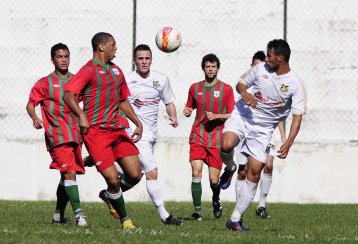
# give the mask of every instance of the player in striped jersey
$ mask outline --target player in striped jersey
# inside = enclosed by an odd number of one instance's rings
[[[76,180],[76,174],[85,174],[84,165],[81,154],[81,137],[79,131],[77,118],[66,105],[62,99],[64,86],[72,76],[68,69],[70,61],[70,52],[66,44],[58,43],[51,48],[51,60],[55,68],[54,72],[36,82],[34,86],[32,87],[26,109],[33,122],[34,129],[39,129],[44,128],[46,145],[52,159],[50,166],[51,169],[56,169],[60,171],[61,177],[56,193],[57,197],[56,208],[52,223],[57,224],[68,223],[68,219],[64,217],[64,213],[66,206],[69,200],[75,214],[76,222],[79,226],[86,226],[87,223],[80,205],[80,200],[78,188]],[[39,103],[41,106],[41,119],[36,114],[35,108]]]
[[[70,81],[65,88],[65,92],[63,98],[66,103],[79,118],[79,123],[84,142],[89,154],[94,161],[97,169],[104,178],[107,184],[107,191],[105,192],[109,199],[110,203],[119,215],[123,229],[135,229],[136,227],[129,218],[125,208],[125,204],[120,185],[119,176],[113,161],[117,161],[126,174],[126,180],[132,185],[137,184],[141,178],[141,168],[138,156],[139,151],[134,143],[140,139],[142,134],[142,125],[129,103],[127,98],[130,94],[122,71],[118,66],[111,62],[115,56],[117,48],[115,38],[109,33],[99,32],[92,37],[93,58],[84,65],[80,70]],[[137,126],[131,137],[126,134],[125,129],[127,125],[127,119],[122,115],[126,116]],[[75,94],[81,95],[83,102],[83,111],[79,106]]]
[[[214,218],[220,218],[222,214],[222,206],[220,200],[220,188],[218,184],[222,163],[218,149],[220,145],[225,120],[229,117],[234,105],[234,99],[233,90],[231,86],[219,80],[217,76],[220,66],[220,62],[216,55],[212,54],[208,54],[203,57],[201,65],[205,75],[205,80],[192,84],[189,90],[188,97],[183,113],[186,117],[190,117],[194,109],[196,109],[196,114],[189,139],[190,147],[190,160],[192,171],[192,181],[191,188],[195,212],[191,215],[195,219],[201,221],[203,218],[201,210],[201,202],[202,188],[201,183],[203,163],[208,164],[210,185],[213,193],[212,200]]]
[[[249,73],[241,77],[236,88],[242,98],[236,103],[235,108],[230,117],[225,123],[220,153],[221,158],[226,165],[230,167],[234,164],[233,157],[233,149],[241,140],[242,144],[241,150],[248,158],[247,177],[239,196],[234,210],[226,224],[226,228],[236,231],[247,231],[242,222],[242,216],[251,203],[255,195],[260,178],[261,172],[265,165],[270,151],[269,145],[274,130],[280,122],[285,120],[292,109],[293,116],[289,134],[287,140],[283,143],[278,151],[278,157],[285,159],[299,131],[302,118],[306,111],[306,95],[304,81],[300,78],[290,69],[289,62],[291,51],[289,45],[285,40],[276,39],[271,41],[267,45],[267,57],[266,61],[255,65]],[[252,87],[252,94],[247,92],[247,88]]]

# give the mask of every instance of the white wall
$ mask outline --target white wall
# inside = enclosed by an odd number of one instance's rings
[[[358,183],[356,162],[358,158],[358,143],[346,145],[322,145],[294,144],[287,159],[283,160],[275,159],[273,181],[270,193],[268,197],[268,202],[311,203],[358,203],[358,195],[355,190]],[[0,141],[1,152],[0,157],[0,164],[3,168],[0,172],[0,199],[33,200],[54,200],[56,189],[59,179],[59,173],[55,170],[48,169],[50,158],[43,143],[25,144],[27,143]],[[156,150],[159,167],[159,180],[165,201],[191,201],[190,185],[191,181],[191,172],[188,157],[189,147],[187,143],[168,143],[159,141]],[[100,174],[96,172],[95,168],[86,168],[86,174],[78,177],[78,182],[82,201],[99,201],[98,192],[105,187],[105,183]],[[148,201],[149,197],[145,188],[144,178],[134,189],[125,193],[125,201]],[[206,166],[203,175],[203,200],[211,201],[211,192],[208,181]],[[234,181],[229,189],[222,191],[221,198],[225,201],[235,201]]]

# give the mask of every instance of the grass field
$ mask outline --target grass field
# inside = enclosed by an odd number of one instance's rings
[[[82,203],[90,227],[82,228],[76,226],[69,205],[67,211],[67,216],[72,217],[72,223],[68,225],[50,225],[55,202],[33,201],[0,201],[0,243],[132,243],[232,243],[236,242],[247,243],[292,243],[313,242],[317,243],[326,242],[358,242],[358,209],[357,205],[289,204],[268,204],[268,209],[271,216],[270,220],[257,219],[254,213],[255,202],[246,214],[244,220],[245,226],[251,229],[249,233],[243,233],[230,231],[225,228],[225,223],[233,208],[235,203],[223,203],[224,209],[222,218],[217,220],[213,217],[211,204],[206,201],[203,205],[204,220],[200,222],[184,219],[189,217],[193,211],[192,204],[187,202],[182,203],[172,202],[166,203],[167,209],[172,211],[175,216],[184,220],[184,225],[180,227],[164,226],[160,221],[152,203],[127,203],[127,210],[138,227],[136,231],[131,232],[121,230],[117,221],[110,216],[105,205],[101,203]]]

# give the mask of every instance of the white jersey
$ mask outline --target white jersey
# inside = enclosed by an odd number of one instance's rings
[[[156,140],[158,132],[157,125],[158,116],[159,110],[159,102],[162,100],[164,104],[168,104],[174,101],[174,97],[171,91],[170,83],[168,78],[165,74],[155,71],[151,70],[148,77],[144,78],[139,75],[135,71],[124,76],[131,94],[128,98],[128,100],[143,126],[142,140]],[[136,128],[134,124],[129,120],[130,127],[132,131]]]
[[[241,98],[235,105],[243,120],[249,122],[250,124],[257,125],[262,128],[271,130],[275,128],[279,122],[285,120],[290,112],[291,108],[293,115],[303,115],[306,111],[306,94],[304,81],[300,78],[292,71],[282,75],[278,75],[274,72],[270,70],[265,62],[263,62],[254,66],[251,71],[246,73],[240,78],[239,83],[245,84],[248,88],[252,87],[252,92],[257,102],[255,109],[246,105]]]

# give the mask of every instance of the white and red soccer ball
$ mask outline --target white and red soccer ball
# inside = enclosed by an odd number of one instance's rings
[[[157,47],[162,51],[166,53],[170,53],[175,51],[180,47],[182,39],[180,33],[171,27],[164,27],[157,32],[155,40]]]

